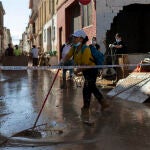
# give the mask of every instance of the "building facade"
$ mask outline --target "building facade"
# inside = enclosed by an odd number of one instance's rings
[[[31,30],[30,37],[29,37],[32,43],[33,43],[41,48],[43,52],[47,52],[51,50],[56,50],[57,37],[56,24],[57,26],[56,19],[56,4],[57,0],[30,0],[29,7],[32,11],[30,18],[30,28]]]
[[[29,37],[30,33],[30,31],[29,27],[26,27],[26,29],[24,33],[22,35],[22,40],[20,42],[20,46],[23,52],[23,53],[28,54],[26,53],[30,53],[31,47],[31,41]]]
[[[108,50],[108,45],[114,41],[114,35],[118,32],[122,34],[123,38],[126,43],[128,51],[128,53],[145,53],[150,52],[149,37],[150,32],[149,28],[150,24],[150,0],[133,0],[135,1],[127,0],[96,0],[97,16],[97,37],[98,41],[101,45],[104,51]],[[106,48],[103,42],[104,38],[105,40],[106,38]]]
[[[3,29],[3,43],[4,45],[3,46],[4,48],[2,53],[4,53],[4,52],[8,46],[9,43],[12,43],[12,39],[10,31],[10,29],[7,29],[5,26]]]
[[[60,56],[60,49],[62,45],[63,44],[67,41],[68,37],[76,30],[79,29],[83,29],[87,34],[90,40],[93,36],[96,36],[96,9],[95,0],[91,0],[91,2],[87,5],[83,5],[76,0],[58,0],[57,5],[57,41],[57,45],[59,52]]]
[[[56,31],[57,27],[57,17],[56,12],[57,14],[56,8],[56,4],[57,0],[52,0],[54,1],[48,0],[46,0],[45,13],[45,21],[43,27],[43,47],[45,52],[54,51],[58,50],[57,49],[57,29]]]
[[[94,36],[96,36],[96,5],[95,0],[91,0],[91,2],[87,5],[82,5],[76,0],[37,0],[30,0],[29,7],[32,11],[30,18],[29,29],[30,30],[29,35],[29,39],[31,43],[41,47],[44,53],[45,52],[53,51],[57,51],[58,56],[60,57],[60,49],[62,45],[66,42],[68,38],[75,30],[83,28],[84,31],[86,32],[90,39]]]
[[[41,1],[39,0],[30,0],[29,3],[29,9],[31,9],[31,13],[29,22],[28,27],[29,28],[27,34],[28,32],[28,36],[27,40],[28,38],[28,43],[30,43],[30,48],[31,48],[33,44],[38,46],[40,45],[39,41],[38,37],[39,39],[39,30],[38,32],[39,28],[39,18],[38,20],[39,14],[39,8]]]
[[[3,32],[4,28],[4,17],[5,13],[1,0],[0,2],[0,52],[1,54],[4,50],[4,30]]]

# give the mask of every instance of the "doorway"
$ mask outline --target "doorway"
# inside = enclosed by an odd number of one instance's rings
[[[71,34],[76,30],[81,29],[81,8],[78,2],[76,0],[72,5],[67,8],[65,13],[67,14],[65,14],[66,20],[65,18],[66,22],[66,38],[67,40],[70,35]]]
[[[62,41],[62,27],[60,27],[59,30],[59,60],[61,59],[62,51],[61,53]]]
[[[47,30],[47,51],[50,51],[52,49],[51,38],[51,28],[50,26]]]

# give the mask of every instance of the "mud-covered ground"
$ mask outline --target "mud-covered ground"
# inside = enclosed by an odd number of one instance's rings
[[[33,71],[29,70],[27,71],[1,71],[0,76],[0,136],[1,150],[43,150],[84,150],[90,149],[97,150],[150,150],[150,109],[149,104],[141,104],[115,99],[107,98],[111,104],[111,107],[106,112],[99,112],[100,108],[96,100],[92,96],[92,100],[89,118],[90,122],[83,122],[81,115],[82,99],[82,87],[77,87],[74,82],[67,80],[67,89],[60,89],[62,80],[58,76],[39,119],[37,125],[45,124],[44,125],[33,129],[38,132],[26,134],[20,131],[33,127],[35,120],[44,100],[49,89],[55,74],[48,71]],[[107,90],[101,90],[106,96]]]

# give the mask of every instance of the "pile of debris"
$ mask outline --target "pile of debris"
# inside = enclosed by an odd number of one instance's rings
[[[136,69],[133,71],[138,72],[150,72],[150,58],[144,58],[144,60],[143,60],[138,64]]]
[[[134,72],[129,75],[129,76],[124,79],[119,80],[115,88],[108,93],[108,96],[111,96],[112,99],[117,97],[123,99],[121,100],[125,100],[132,101],[142,103],[149,99],[150,95],[150,72]]]

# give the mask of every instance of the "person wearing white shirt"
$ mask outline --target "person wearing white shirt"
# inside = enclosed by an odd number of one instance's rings
[[[38,64],[38,58],[39,52],[38,47],[37,49],[35,45],[34,44],[31,50],[31,53],[33,62],[33,66],[37,66]]]
[[[69,51],[72,45],[72,37],[69,37],[68,40],[68,42],[62,46],[62,51],[61,49],[62,52],[61,59],[64,59],[67,54]],[[62,84],[61,88],[66,88],[66,75],[67,69],[63,69],[63,76],[62,74],[63,82],[63,86]],[[71,57],[71,59],[65,62],[64,66],[73,66],[74,62],[73,64],[73,60]],[[68,69],[69,71],[69,78],[71,79],[72,78],[73,70],[74,69]]]

